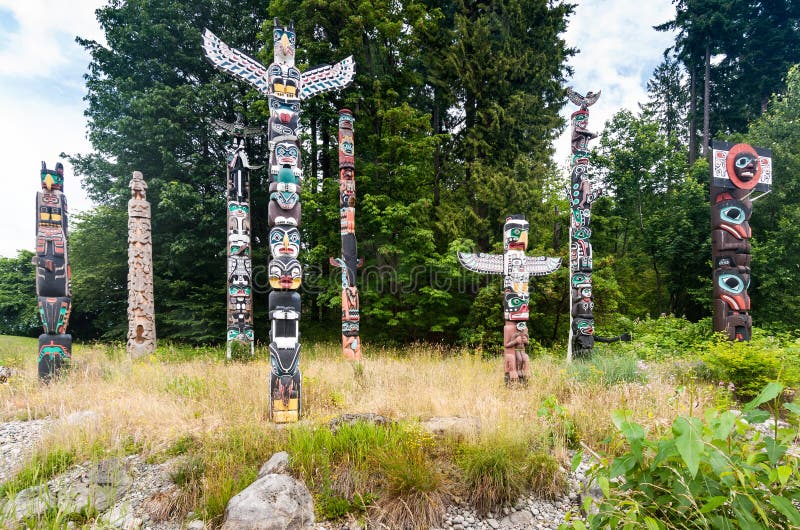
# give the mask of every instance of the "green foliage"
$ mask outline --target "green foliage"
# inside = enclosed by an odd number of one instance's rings
[[[517,442],[494,439],[478,445],[466,446],[458,463],[463,471],[470,502],[482,514],[508,503],[515,502],[526,486],[527,475],[520,464],[524,460],[527,453],[527,447]]]
[[[33,252],[20,250],[16,258],[6,258],[0,257],[0,334],[28,336],[39,335],[41,329],[37,309],[37,303],[35,291],[35,269],[31,262]]]
[[[593,476],[604,493],[598,502],[588,497],[583,506],[589,514],[586,521],[576,520],[560,528],[591,529],[641,528],[656,529],[679,528],[788,528],[800,525],[800,514],[794,504],[800,499],[800,469],[797,455],[788,450],[796,433],[791,429],[776,429],[770,436],[754,430],[750,423],[764,421],[770,415],[757,407],[772,402],[782,394],[783,386],[774,383],[766,386],[756,398],[744,406],[740,417],[728,410],[723,412],[708,410],[703,418],[680,416],[674,420],[671,430],[659,437],[650,438],[644,428],[632,420],[628,411],[616,411],[611,415],[618,434],[627,443],[627,451],[616,457],[604,456],[602,463],[593,469]],[[785,411],[795,414],[798,409],[789,405]]]
[[[573,447],[577,445],[579,441],[577,429],[568,411],[560,405],[556,396],[551,394],[544,399],[539,408],[538,412],[538,416],[547,419],[549,424],[551,440],[550,442],[552,447]]]
[[[715,380],[733,384],[735,395],[744,401],[754,398],[764,386],[773,381],[779,381],[787,385],[797,387],[800,383],[800,343],[784,344],[771,337],[762,337],[757,335],[751,342],[730,342],[720,337],[711,344],[703,359]]]
[[[578,381],[609,386],[622,383],[644,382],[647,378],[645,373],[640,372],[638,365],[639,359],[634,355],[629,353],[621,355],[607,354],[595,354],[589,359],[577,359],[569,367],[570,374]]]
[[[554,499],[562,497],[567,489],[567,483],[565,475],[559,463],[554,457],[549,454],[543,453],[531,453],[526,457],[523,467],[526,477],[526,482],[532,494],[538,497],[549,499]]]

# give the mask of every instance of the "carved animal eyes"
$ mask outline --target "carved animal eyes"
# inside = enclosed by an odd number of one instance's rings
[[[720,211],[720,215],[721,219],[738,225],[745,221],[745,213],[743,209],[737,206],[729,206],[723,207]]]
[[[742,292],[745,288],[745,282],[739,277],[735,275],[731,274],[721,274],[718,279],[718,283],[720,287],[734,294],[738,294]]]

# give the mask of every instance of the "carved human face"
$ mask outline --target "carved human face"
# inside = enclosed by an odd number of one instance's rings
[[[295,290],[299,288],[302,282],[302,266],[297,259],[289,257],[278,257],[269,262],[269,279],[270,285],[273,289],[290,290]]]
[[[736,144],[729,150],[726,162],[726,169],[728,176],[736,187],[742,189],[751,189],[755,187],[760,179],[762,170],[759,157],[754,148],[747,144]]]
[[[300,248],[300,232],[296,227],[289,225],[279,225],[273,227],[270,231],[270,247],[271,253],[274,258],[285,256],[295,258],[298,256]]]
[[[528,240],[529,224],[526,220],[521,218],[509,217],[504,226],[504,250],[520,250],[524,251],[527,247]]]
[[[293,142],[278,142],[275,146],[274,152],[275,154],[275,161],[277,165],[283,166],[298,167],[299,163],[300,155],[298,146]]]

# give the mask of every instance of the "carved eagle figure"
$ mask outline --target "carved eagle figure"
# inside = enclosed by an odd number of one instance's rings
[[[237,49],[228,46],[209,30],[205,29],[203,36],[203,48],[207,57],[215,67],[249,84],[265,95],[270,95],[268,73],[268,68],[255,59]],[[353,79],[355,75],[354,59],[350,56],[334,65],[325,65],[313,68],[301,74],[299,98],[304,100],[321,93],[342,88],[348,85]]]
[[[588,109],[588,107],[594,104],[598,100],[600,96],[602,91],[595,93],[591,91],[587,92],[586,97],[577,92],[572,89],[572,87],[567,87],[567,94],[570,101],[577,105],[582,109]]]

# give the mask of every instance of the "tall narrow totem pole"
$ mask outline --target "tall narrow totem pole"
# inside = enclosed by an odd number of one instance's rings
[[[732,144],[714,141],[712,147],[711,181],[710,186],[712,239],[714,330],[725,333],[730,341],[749,341],[751,337],[752,320],[749,314],[750,300],[747,290],[750,282],[750,246],[751,231],[749,220],[752,213],[752,203],[771,191],[772,179],[771,150],[754,148],[746,144]],[[754,192],[760,192],[756,197],[751,197]]]
[[[354,119],[351,111],[343,108],[339,113],[339,185],[340,219],[342,254],[340,258],[329,258],[332,266],[341,268],[342,298],[342,344],[344,357],[350,360],[361,360],[361,344],[359,335],[360,317],[359,293],[356,284],[356,275],[359,264],[355,233],[355,205],[356,199],[354,157]]]
[[[63,193],[64,175],[63,165],[57,162],[55,170],[48,170],[42,161],[41,176],[42,191],[37,192],[36,203],[36,255],[32,260],[36,270],[36,287],[39,315],[45,332],[39,338],[38,373],[40,379],[47,381],[69,365],[71,358],[71,335],[66,333],[71,309],[71,274],[68,257],[68,244],[67,201]]]
[[[301,389],[299,327],[301,300],[298,290],[302,281],[302,266],[297,258],[301,247],[299,230],[301,219],[300,193],[302,181],[299,132],[299,118],[301,101],[322,93],[346,87],[355,75],[353,59],[349,57],[334,65],[325,65],[302,73],[294,66],[296,38],[293,23],[283,27],[276,18],[273,31],[274,61],[267,67],[245,54],[228,46],[206,29],[203,36],[203,47],[208,58],[217,68],[248,83],[267,96],[270,113],[268,132],[270,153],[270,197],[268,212],[270,248],[272,257],[268,267],[269,282],[272,288],[269,298],[269,311],[271,326],[269,351],[272,369],[270,377],[270,419],[276,423],[296,422],[301,416]]]
[[[246,137],[263,134],[263,129],[245,126],[238,114],[234,124],[216,120],[217,127],[229,133],[231,137],[231,144],[227,157],[227,285],[227,358],[231,358],[234,344],[242,345],[254,356],[254,343],[252,299],[251,225],[250,214],[250,189],[249,170],[252,169],[247,158],[245,141]]]
[[[515,382],[526,382],[530,376],[529,361],[526,349],[529,340],[526,322],[529,318],[529,276],[541,276],[555,272],[561,264],[561,258],[555,258],[524,256],[528,241],[529,225],[523,215],[511,215],[506,220],[504,227],[504,251],[503,255],[478,253],[458,253],[459,262],[469,270],[480,273],[504,275],[504,313],[505,323],[503,331],[505,380],[507,384]]]
[[[599,192],[593,190],[588,174],[589,160],[588,142],[598,136],[588,130],[589,107],[599,99],[600,93],[588,92],[585,97],[567,87],[567,93],[570,100],[581,108],[571,114],[572,129],[571,140],[571,166],[570,185],[567,192],[571,210],[570,221],[570,332],[568,348],[568,358],[586,356],[591,352],[595,342],[592,291],[592,276],[593,264],[590,223],[592,202],[599,196]]]
[[[151,211],[150,204],[146,199],[147,185],[141,172],[135,170],[130,185],[132,196],[128,204],[128,241],[129,245],[128,254],[128,315],[129,327],[127,339],[127,352],[134,358],[154,352],[156,348],[156,335],[154,310],[151,223]]]

